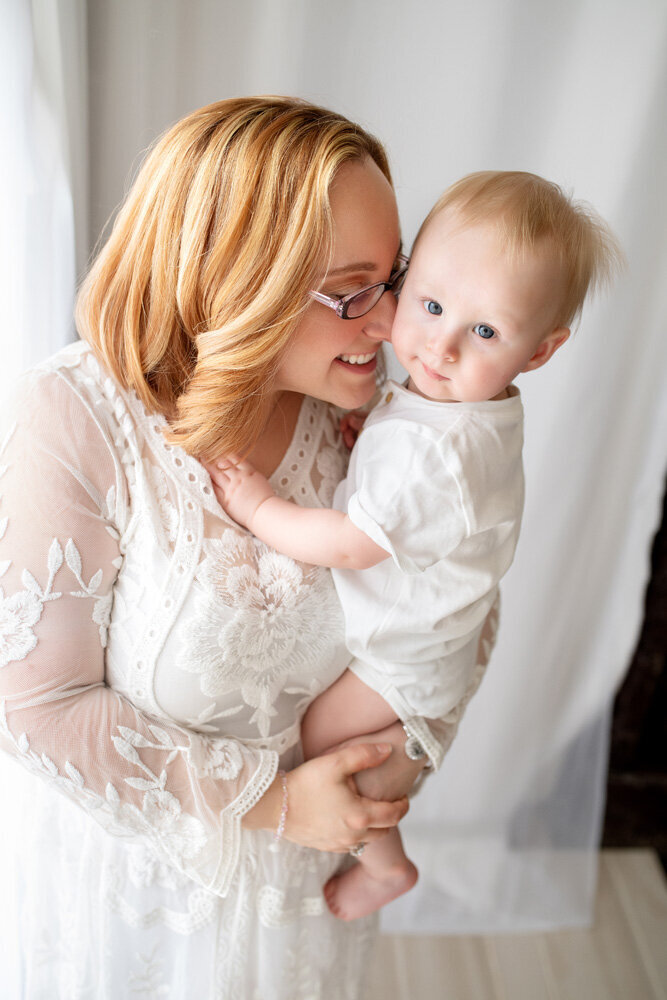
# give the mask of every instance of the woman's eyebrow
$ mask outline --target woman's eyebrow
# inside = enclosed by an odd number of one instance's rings
[[[328,271],[328,276],[331,276],[357,272],[362,271],[367,271],[371,272],[377,269],[378,264],[371,262],[356,262],[332,269]]]
[[[378,266],[377,262],[368,261],[354,262],[328,270],[326,277],[334,276],[365,271],[370,272],[377,270]],[[397,254],[402,253],[402,242],[400,242]]]

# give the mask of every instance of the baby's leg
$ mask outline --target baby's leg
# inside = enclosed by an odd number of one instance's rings
[[[373,734],[386,728],[396,721],[396,716],[385,700],[350,671],[346,672],[311,704],[302,722],[301,731],[305,760],[320,755],[346,741],[363,741],[364,734]],[[417,869],[405,855],[398,830],[394,829],[381,839],[366,846],[358,864],[344,873],[329,880],[324,889],[325,899],[331,911],[341,919],[352,920],[374,912],[413,887],[418,877]]]
[[[416,868],[404,853],[398,829],[393,829],[384,837],[367,845],[357,864],[342,874],[332,877],[324,887],[324,894],[328,907],[334,915],[343,920],[353,920],[374,912],[412,888],[417,880],[418,873]]]
[[[302,722],[301,731],[305,760],[320,755],[348,739],[362,736],[385,728],[396,721],[396,715],[384,699],[350,671],[345,671],[339,679],[314,700],[308,709]]]

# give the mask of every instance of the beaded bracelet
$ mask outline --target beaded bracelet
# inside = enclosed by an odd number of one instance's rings
[[[282,769],[277,772],[282,784],[282,802],[281,811],[277,827],[275,831],[271,847],[273,851],[277,851],[279,841],[283,838],[288,811],[288,789],[286,776],[286,772]]]

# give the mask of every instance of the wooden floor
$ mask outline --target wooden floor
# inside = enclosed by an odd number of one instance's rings
[[[602,851],[594,927],[586,930],[565,930],[548,934],[447,937],[382,936],[376,951],[368,1000],[667,1000],[667,882],[655,853],[647,850]]]

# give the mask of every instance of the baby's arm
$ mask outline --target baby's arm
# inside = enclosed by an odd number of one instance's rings
[[[343,513],[335,510],[303,508],[276,496],[268,480],[247,461],[240,461],[235,464],[222,461],[208,467],[216,494],[221,505],[230,516],[271,547],[294,559],[316,565],[346,569],[362,569],[375,565],[388,557],[389,553],[374,542]]]

